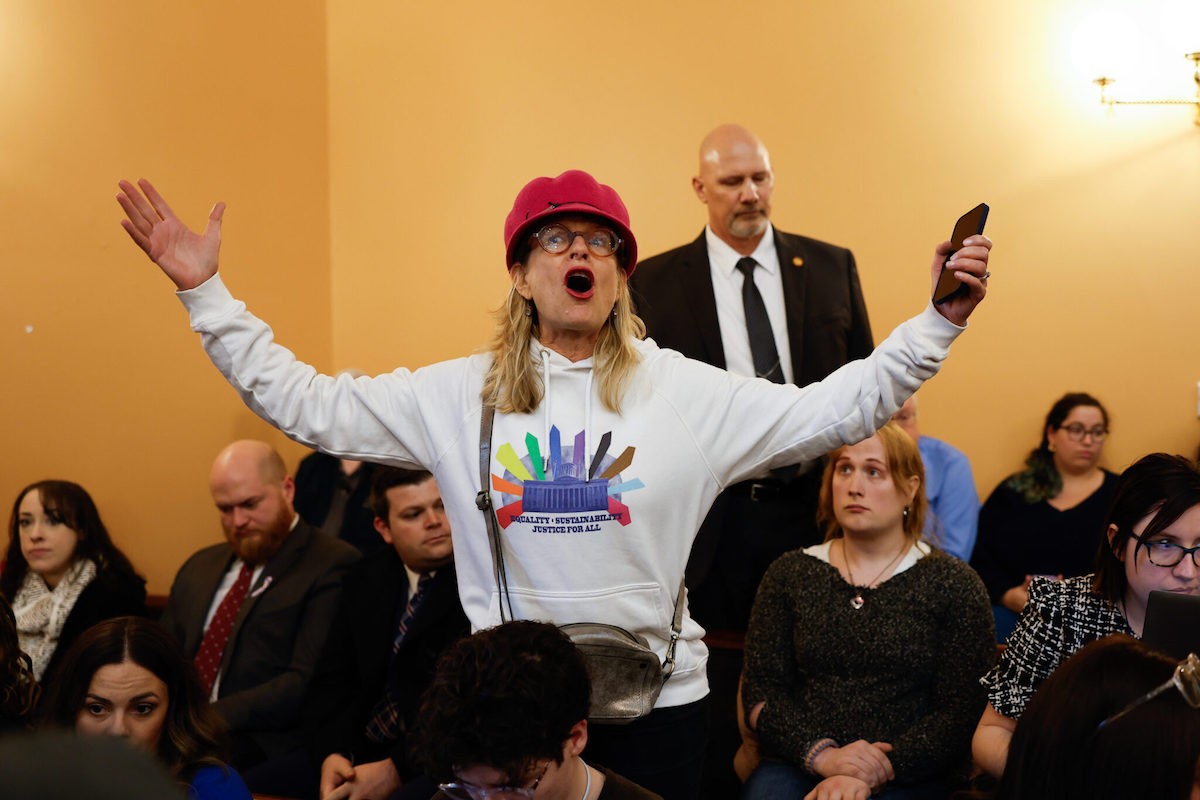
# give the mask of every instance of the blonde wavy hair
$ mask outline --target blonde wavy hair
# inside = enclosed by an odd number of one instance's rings
[[[493,359],[482,388],[481,397],[485,403],[490,402],[500,413],[531,413],[540,405],[545,387],[532,355],[532,341],[539,333],[537,309],[512,288],[504,304],[495,313],[497,323],[489,350]],[[645,337],[645,325],[635,312],[625,269],[618,268],[618,286],[615,313],[606,319],[597,342],[594,359],[601,401],[607,409],[619,414],[624,393],[641,358],[633,343]]]

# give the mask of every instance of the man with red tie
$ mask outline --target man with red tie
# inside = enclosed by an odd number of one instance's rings
[[[297,716],[318,656],[329,631],[340,598],[344,573],[360,556],[355,548],[317,530],[301,520],[293,508],[294,485],[279,454],[265,442],[239,441],[227,446],[216,458],[210,474],[210,488],[228,542],[204,548],[188,559],[176,575],[161,621],[193,659],[202,682],[233,736],[233,765],[242,771],[253,791],[266,791],[251,784],[253,767],[298,747],[302,737]]]

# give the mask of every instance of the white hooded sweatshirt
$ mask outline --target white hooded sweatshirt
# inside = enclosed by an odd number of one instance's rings
[[[939,366],[961,330],[928,306],[921,315],[901,325],[868,358],[847,364],[821,382],[803,388],[733,375],[645,341],[636,344],[642,360],[616,414],[604,407],[594,384],[591,359],[573,363],[535,342],[533,351],[545,388],[543,404],[531,414],[496,414],[492,440],[489,490],[501,521],[510,597],[515,616],[557,623],[598,622],[620,626],[645,637],[661,658],[665,656],[676,595],[696,532],[720,490],[768,468],[814,460],[836,447],[871,436]],[[480,392],[491,356],[478,355],[368,378],[322,376],[273,340],[272,330],[230,295],[218,274],[197,288],[179,293],[211,359],[257,414],[298,442],[335,456],[430,470],[438,482],[452,528],[461,602],[475,630],[499,624],[501,617],[485,520],[475,503],[479,482]],[[657,707],[683,705],[708,694],[703,629],[685,613],[674,673],[664,686]]]

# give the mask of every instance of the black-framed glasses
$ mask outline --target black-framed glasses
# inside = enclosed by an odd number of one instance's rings
[[[553,254],[559,254],[569,249],[577,236],[582,237],[589,251],[598,258],[614,255],[622,243],[620,237],[611,229],[600,227],[589,232],[573,231],[561,224],[554,223],[545,226],[536,232],[533,237],[544,251]]]
[[[1147,557],[1151,564],[1161,567],[1174,567],[1181,563],[1185,556],[1191,555],[1194,566],[1200,567],[1196,554],[1200,549],[1200,545],[1188,548],[1169,540],[1158,538],[1150,539],[1132,532],[1131,535],[1143,546],[1147,553]]]
[[[1188,657],[1177,665],[1171,679],[1135,700],[1116,713],[1102,721],[1097,727],[1097,732],[1142,705],[1174,687],[1178,690],[1188,704],[1195,709],[1200,709],[1200,660],[1195,653],[1190,653]]]
[[[472,784],[455,782],[442,784],[438,787],[445,795],[453,800],[518,800],[532,800],[536,790],[549,768],[548,762],[535,779],[528,786],[508,786],[486,787],[476,786]]]
[[[1089,436],[1096,442],[1103,442],[1109,432],[1105,426],[1095,426],[1091,428],[1086,427],[1080,423],[1073,423],[1065,426],[1059,426],[1059,430],[1064,430],[1071,441],[1078,442],[1082,442],[1085,438]]]

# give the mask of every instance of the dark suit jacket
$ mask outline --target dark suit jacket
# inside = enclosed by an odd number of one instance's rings
[[[867,356],[873,349],[873,340],[854,258],[849,250],[806,237],[774,231],[775,244],[781,268],[791,358],[797,386],[817,382],[847,362]],[[725,362],[704,232],[694,242],[640,262],[631,280],[637,311],[646,324],[649,334],[660,346],[676,350],[690,357],[725,369]]]
[[[358,762],[391,758],[404,781],[419,772],[409,761],[404,733],[390,748],[368,741],[363,732],[376,703],[383,698],[396,628],[407,602],[408,576],[396,551],[389,547],[362,560],[348,574],[337,618],[325,645],[305,703],[305,720],[317,765],[332,753],[343,753]],[[402,686],[401,718],[406,729],[414,721],[421,695],[432,678],[437,659],[444,650],[471,630],[458,598],[455,568],[451,565],[438,570],[427,588],[427,593],[410,624],[395,663],[392,679]]]
[[[302,739],[298,724],[299,708],[337,608],[345,570],[360,558],[356,548],[324,534],[300,520],[277,554],[270,559],[238,612],[222,659],[219,697],[214,706],[235,734],[247,736],[268,756],[279,755],[299,745]],[[205,617],[219,583],[235,556],[224,542],[199,551],[182,566],[174,582],[160,623],[180,641],[188,658],[194,658],[202,639]]]
[[[692,616],[708,628],[744,630],[758,583],[767,566],[781,553],[822,540],[815,518],[820,472],[815,470],[785,486],[781,501],[758,503],[738,496],[735,489],[719,495],[697,535],[687,569]],[[821,380],[847,362],[869,355],[874,344],[854,258],[849,250],[816,240],[773,229],[782,285],[794,382],[801,386]],[[637,311],[646,324],[649,336],[661,346],[721,368],[726,366],[704,231],[695,241],[639,263],[630,282]],[[712,563],[723,565],[710,575]]]

